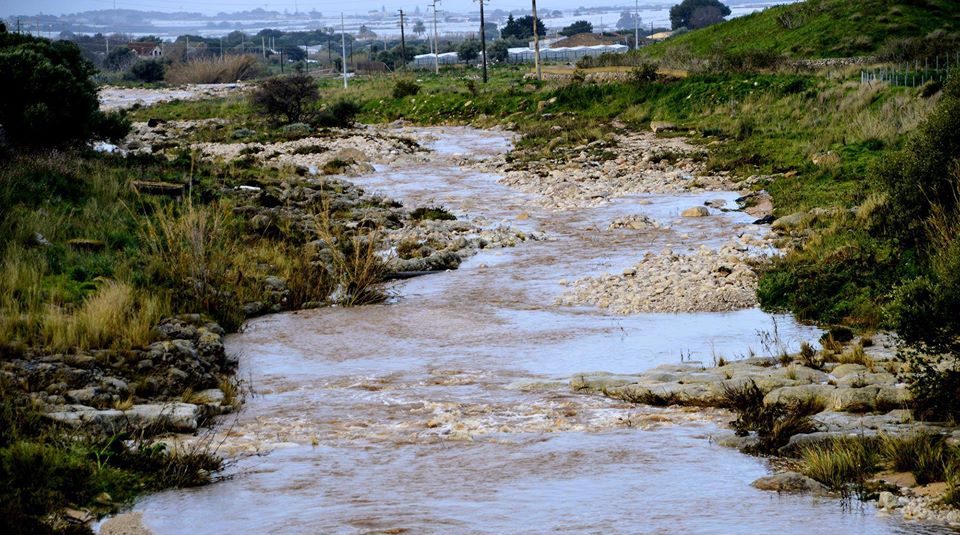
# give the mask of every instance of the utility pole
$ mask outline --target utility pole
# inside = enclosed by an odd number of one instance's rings
[[[435,70],[435,74],[439,75],[439,47],[437,25],[437,14],[436,5],[439,0],[433,0],[431,5],[433,9],[434,27],[434,50]]]
[[[264,58],[266,58],[266,47],[265,36],[261,36],[261,40],[262,56]]]
[[[401,64],[405,71],[406,68],[406,60],[405,43],[404,20],[404,14],[402,9],[399,10],[400,18],[401,40]]]
[[[346,52],[346,46],[344,24],[344,19],[342,11],[341,14],[341,26],[342,48],[342,64],[343,78],[344,90],[348,87],[347,75]]]
[[[536,74],[538,80],[542,80],[542,74],[540,58],[540,51],[538,29],[538,20],[537,15],[536,0],[532,0],[533,31],[534,45],[534,54]]]
[[[481,43],[482,65],[482,79],[485,85],[488,81],[487,65],[486,44],[484,6],[485,0],[479,0],[480,8],[480,23]]]
[[[107,35],[105,35],[105,52],[108,56],[109,54],[109,36]]]
[[[634,50],[637,50],[639,47],[639,11],[638,4],[639,0],[635,0],[634,24],[635,28],[635,43]]]

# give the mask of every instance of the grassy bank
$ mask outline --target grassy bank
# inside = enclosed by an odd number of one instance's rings
[[[808,0],[803,2],[773,7],[700,30],[684,34],[644,49],[642,56],[668,61],[684,63],[694,59],[707,59],[725,56],[775,55],[796,59],[807,59],[878,55],[890,58],[909,59],[933,56],[937,52],[943,53],[945,47],[958,45],[958,16],[955,3],[944,0],[924,0],[915,2],[882,0],[867,0],[856,2],[837,0]]]

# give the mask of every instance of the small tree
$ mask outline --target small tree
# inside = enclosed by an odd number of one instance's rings
[[[313,78],[301,73],[297,73],[289,76],[267,79],[251,96],[251,102],[253,106],[277,122],[293,123],[309,120],[313,114],[319,95],[318,88]]]
[[[458,58],[463,61],[468,62],[475,60],[479,57],[480,49],[480,44],[478,40],[474,39],[469,39],[462,42],[457,49]]]
[[[420,37],[426,32],[425,26],[422,20],[416,20],[413,27],[413,32]]]
[[[487,51],[490,60],[501,62],[508,60],[508,52],[509,44],[506,40],[502,40],[497,40],[487,47]]]
[[[133,51],[128,48],[123,46],[119,46],[112,49],[105,57],[103,61],[104,68],[114,71],[121,71],[126,69],[137,61],[137,56]]]
[[[502,38],[514,37],[521,40],[533,38],[533,17],[529,15],[515,19],[509,14],[507,22],[501,31]],[[537,34],[541,36],[546,36],[546,28],[542,21],[538,18],[536,22],[537,26]]]
[[[579,20],[561,30],[560,34],[566,36],[571,36],[583,33],[593,33],[593,26],[589,21],[583,20]]]
[[[670,16],[672,29],[687,28],[693,29],[704,26],[694,26],[695,22],[701,24],[711,24],[722,21],[724,17],[731,14],[730,8],[718,0],[683,0],[680,4],[673,6],[670,11]],[[715,8],[717,11],[707,9],[697,14],[696,12],[705,8]],[[696,21],[691,20],[696,13]]]

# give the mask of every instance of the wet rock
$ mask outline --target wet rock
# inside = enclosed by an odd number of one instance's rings
[[[877,503],[878,507],[890,511],[896,509],[900,507],[899,498],[891,492],[887,491],[884,491],[879,494]]]
[[[663,228],[660,223],[644,215],[637,214],[628,216],[620,217],[613,220],[607,228],[611,230],[616,229],[626,229],[637,230],[656,229]]]
[[[130,409],[124,412],[124,416],[130,420],[131,424],[154,429],[161,429],[165,431],[184,432],[191,432],[196,431],[202,412],[201,408],[195,404],[183,403],[171,403],[167,404],[157,404],[135,405]]]
[[[709,211],[706,207],[700,206],[692,207],[686,209],[681,212],[681,217],[704,217],[709,216]]]
[[[828,489],[822,484],[802,474],[795,472],[784,472],[758,478],[751,485],[761,490],[791,493],[801,493],[819,495],[825,495],[829,493]]]

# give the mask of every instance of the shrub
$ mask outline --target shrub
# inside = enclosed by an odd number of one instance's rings
[[[636,66],[631,70],[630,79],[634,84],[641,86],[653,82],[657,80],[657,65],[653,63],[642,63]]]
[[[316,114],[313,121],[317,126],[330,127],[339,127],[343,128],[351,125],[355,116],[359,113],[360,109],[354,102],[346,100],[341,100],[336,102],[327,108],[322,110]]]
[[[436,206],[434,207],[421,207],[417,208],[410,213],[410,218],[415,221],[430,220],[456,220],[457,218],[452,214],[441,206]]]
[[[34,146],[68,145],[83,143],[90,139],[103,139],[107,136],[99,129],[104,126],[120,126],[117,122],[105,122],[103,113],[99,111],[96,87],[91,79],[94,69],[88,61],[82,58],[79,48],[73,43],[65,41],[51,41],[22,34],[13,34],[0,29],[0,120],[7,140],[15,145]],[[109,133],[112,138],[120,137],[116,129],[111,128]]]
[[[374,232],[364,235],[356,233],[351,235],[346,234],[344,230],[333,224],[328,214],[324,213],[317,219],[317,234],[325,243],[332,244],[330,248],[330,268],[334,278],[336,302],[344,306],[357,306],[383,302],[388,296],[382,291],[381,284],[387,271],[386,263],[379,252],[380,237]]]
[[[911,374],[908,382],[913,400],[913,414],[917,419],[927,421],[960,421],[960,373],[956,363],[948,364],[941,370],[941,364],[917,353],[910,353],[909,361]]]
[[[919,433],[912,436],[900,438],[885,436],[881,437],[880,443],[881,455],[889,464],[892,470],[904,472],[911,472],[915,477],[918,484],[924,485],[932,482],[943,481],[945,477],[945,461],[949,458],[949,453],[944,436],[925,433]]]
[[[272,78],[264,81],[256,91],[250,97],[253,106],[269,117],[278,122],[290,123],[307,121],[314,113],[314,109],[319,99],[318,86],[312,77],[299,73],[287,76]]]
[[[737,387],[725,386],[721,398],[721,405],[737,413],[737,419],[731,424],[738,435],[745,436],[750,432],[756,432],[758,441],[755,446],[749,449],[756,453],[767,454],[776,453],[787,444],[793,435],[809,433],[816,431],[816,427],[810,419],[810,415],[820,412],[825,408],[820,400],[787,404],[768,405],[764,403],[764,393],[752,380]]]
[[[925,230],[924,226],[936,205],[946,213],[951,213],[957,204],[957,193],[960,189],[960,176],[955,172],[960,156],[960,79],[953,78],[944,89],[942,99],[926,119],[909,138],[904,149],[890,158],[884,158],[879,166],[875,168],[875,175],[890,197],[892,204],[897,208],[890,230],[907,241],[906,246],[921,241]]]
[[[165,75],[165,66],[162,62],[154,60],[148,60],[136,63],[130,68],[129,75],[132,79],[147,83],[158,82],[163,80]]]
[[[392,93],[393,98],[404,98],[404,97],[417,95],[421,89],[421,86],[412,80],[398,80],[394,86]]]

